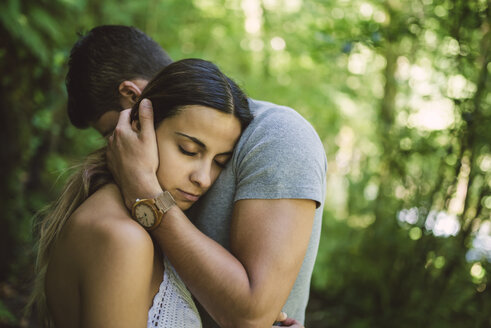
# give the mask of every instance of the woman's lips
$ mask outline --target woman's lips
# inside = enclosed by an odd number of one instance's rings
[[[200,196],[198,195],[197,195],[183,191],[184,190],[177,189],[182,197],[186,200],[189,201],[194,202],[198,200]]]

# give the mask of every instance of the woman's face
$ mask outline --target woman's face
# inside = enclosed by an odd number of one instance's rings
[[[240,135],[241,126],[239,120],[233,115],[221,112],[212,108],[199,105],[184,106],[177,115],[164,120],[156,130],[160,164],[157,173],[158,181],[164,189],[170,192],[181,209],[186,210],[205,193],[214,182],[225,165],[231,157],[234,146]]]

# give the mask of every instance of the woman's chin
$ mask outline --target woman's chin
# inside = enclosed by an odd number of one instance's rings
[[[187,202],[177,201],[176,203],[179,208],[183,211],[185,211],[189,209],[194,203],[195,202]]]

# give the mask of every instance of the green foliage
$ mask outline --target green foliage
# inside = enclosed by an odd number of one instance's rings
[[[56,197],[66,177],[65,171],[91,151],[101,146],[104,141],[92,130],[76,130],[69,124],[65,111],[64,78],[68,53],[78,33],[101,24],[121,24],[137,26],[158,41],[173,58],[200,57],[214,61],[245,88],[252,97],[292,106],[314,125],[325,145],[329,163],[328,196],[326,200],[323,235],[312,283],[312,293],[307,325],[314,327],[335,326],[354,327],[393,326],[402,327],[489,327],[491,257],[477,248],[491,238],[491,148],[489,75],[490,69],[489,1],[483,0],[345,0],[341,1],[233,0],[109,1],[79,0],[34,1],[6,0],[0,4],[0,66],[2,70],[0,96],[5,128],[0,161],[3,171],[1,208],[5,219],[0,221],[0,281],[19,281],[18,272],[28,272],[27,259],[17,260],[30,245],[29,223],[33,214]]]
[[[17,320],[16,319],[14,315],[7,309],[1,300],[0,301],[0,324],[15,324]]]

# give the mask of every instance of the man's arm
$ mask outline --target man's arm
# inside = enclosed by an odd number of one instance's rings
[[[310,200],[282,200],[241,200],[235,204],[231,230],[231,253],[198,230],[178,208],[174,208],[166,214],[160,226],[152,232],[153,237],[166,254],[189,289],[214,319],[223,327],[266,327],[270,326],[286,301],[302,263],[310,236],[316,203]]]
[[[231,253],[199,231],[189,220],[179,208],[174,207],[165,216],[159,228],[151,233],[188,287],[214,319],[222,326],[261,327],[270,326],[286,300],[295,280],[303,260],[311,232],[315,209],[315,202],[311,200],[289,199],[267,200],[241,200],[235,203],[230,236]],[[140,159],[145,158],[146,148],[153,152],[155,139],[149,131],[154,129],[150,109],[140,107],[141,132],[135,134],[123,112],[116,133],[110,140],[108,157],[110,166],[122,188],[125,199],[133,200],[142,195],[156,195],[162,191],[154,173],[148,174],[149,170],[138,171],[142,166],[131,167],[134,162],[131,156],[135,148],[140,151]]]

